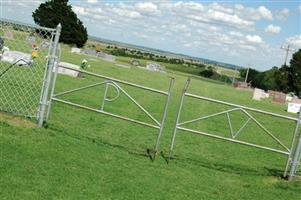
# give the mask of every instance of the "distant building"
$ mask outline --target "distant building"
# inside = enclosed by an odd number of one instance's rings
[[[146,69],[151,70],[149,71],[163,72],[165,71],[165,67],[160,65],[160,64],[153,62],[148,62],[146,66]]]

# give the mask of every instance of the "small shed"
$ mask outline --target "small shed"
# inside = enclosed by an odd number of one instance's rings
[[[73,77],[80,77],[80,73],[77,71],[76,71],[69,69],[63,68],[66,67],[71,68],[79,70],[80,68],[80,66],[69,63],[63,62],[59,62],[57,66],[58,68],[58,73],[61,74]],[[53,70],[55,73],[56,68],[54,68]]]

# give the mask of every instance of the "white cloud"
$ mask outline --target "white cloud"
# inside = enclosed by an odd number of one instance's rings
[[[290,37],[286,39],[286,41],[287,43],[292,45],[297,48],[301,48],[301,35],[296,35],[291,37]]]
[[[259,44],[263,42],[261,37],[257,35],[247,35],[246,38],[248,42],[252,43]]]
[[[113,12],[118,15],[122,17],[135,18],[140,18],[141,16],[141,14],[139,12],[125,9],[123,8],[114,7],[112,10],[112,12]]]
[[[175,2],[174,7],[176,9],[187,10],[194,11],[192,10],[197,11],[202,11],[204,10],[204,6],[202,4],[194,2],[184,2],[180,1],[176,3]]]
[[[269,25],[263,30],[268,33],[275,34],[280,33],[281,29],[281,27],[277,26],[275,26],[272,24]]]
[[[253,22],[242,19],[235,14],[233,15],[222,12],[209,9],[207,13],[207,17],[212,20],[220,22],[228,23],[229,25],[233,24],[231,25],[246,26],[250,26],[254,24]]]
[[[276,18],[281,20],[285,20],[289,17],[290,13],[289,9],[287,8],[285,8],[277,12],[276,17]]]
[[[219,11],[226,13],[233,14],[234,12],[234,10],[230,8],[219,4],[215,2],[213,3],[210,5],[209,4],[209,8],[213,8],[211,9]]]
[[[258,9],[258,11],[262,18],[270,20],[274,19],[273,18],[273,16],[270,10],[269,10],[265,7],[264,6],[260,6]]]
[[[231,31],[229,34],[233,36],[240,37],[244,36],[243,35],[242,33],[235,31]]]
[[[98,3],[98,0],[87,0],[87,2],[93,4]]]
[[[160,15],[162,11],[158,10],[158,6],[155,4],[151,2],[140,2],[138,3],[137,3],[135,7],[136,7],[137,11],[140,11],[138,12],[143,13],[149,15]]]

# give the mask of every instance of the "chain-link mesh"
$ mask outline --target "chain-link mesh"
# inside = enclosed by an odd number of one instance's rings
[[[36,118],[38,116],[39,108],[44,80],[45,72],[47,65],[50,51],[51,51],[55,29],[50,29],[30,26],[4,20],[0,20],[0,111],[12,113],[17,115]]]

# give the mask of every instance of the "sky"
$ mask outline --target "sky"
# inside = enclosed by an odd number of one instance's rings
[[[243,66],[249,65],[259,70],[265,70],[275,66],[280,66],[284,63],[285,51],[280,47],[290,45],[295,50],[301,47],[301,0],[293,1],[256,1],[180,1],[166,0],[154,1],[82,0],[68,0],[74,11],[87,27],[89,35],[107,39],[179,53]],[[0,17],[33,24],[31,14],[43,0],[0,0]]]

